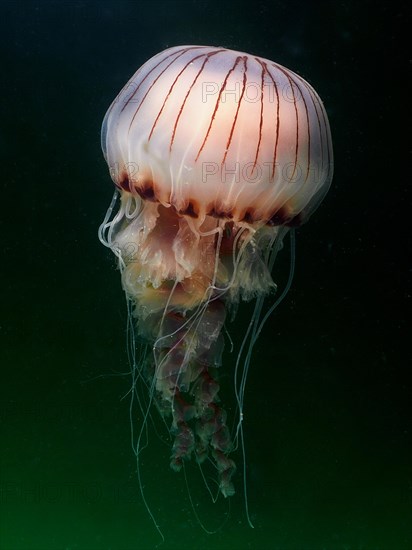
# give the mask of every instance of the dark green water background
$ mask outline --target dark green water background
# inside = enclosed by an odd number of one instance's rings
[[[2,94],[1,170],[2,198],[0,398],[1,443],[0,550],[145,550],[161,542],[140,499],[129,437],[128,399],[121,400],[130,386],[128,376],[96,377],[127,371],[125,302],[111,253],[99,244],[96,232],[114,191],[100,149],[100,125],[108,105],[135,70],[151,56],[169,46],[181,44],[221,45],[274,59],[309,79],[324,101],[330,117],[335,151],[335,177],[329,194],[310,222],[297,231],[297,273],[289,296],[267,324],[256,347],[246,391],[245,430],[250,513],[256,529],[250,529],[245,521],[240,474],[235,479],[239,492],[232,500],[230,517],[222,530],[211,536],[202,531],[193,515],[182,475],[168,470],[169,450],[153,438],[142,463],[146,493],[166,538],[163,549],[384,550],[411,549],[411,485],[410,344],[406,330],[408,205],[409,167],[400,130],[406,124],[403,53],[400,43],[407,10],[399,3],[367,2],[199,1],[179,2],[1,2],[0,7]],[[204,524],[213,530],[228,511],[224,502],[214,507],[202,492],[199,479],[194,475],[190,483],[198,512]],[[239,340],[251,310],[245,306],[228,330]],[[284,251],[275,278],[284,281],[287,275],[288,253]],[[233,371],[234,356],[226,353],[224,368],[229,377]]]

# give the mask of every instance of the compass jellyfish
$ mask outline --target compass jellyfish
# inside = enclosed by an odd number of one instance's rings
[[[220,47],[180,46],[160,52],[139,68],[115,99],[104,117],[101,136],[103,151],[116,191],[99,232],[101,242],[112,250],[117,258],[134,332],[133,348],[138,341],[145,344],[133,361],[133,398],[140,408],[141,426],[132,439],[137,461],[147,443],[149,419],[156,408],[165,424],[170,445],[170,467],[179,472],[189,460],[197,462],[200,468],[211,467],[216,481],[216,493],[228,498],[234,494],[236,465],[233,454],[237,447],[243,448],[244,396],[253,347],[266,320],[288,290],[293,275],[294,253],[294,228],[304,223],[322,201],[331,183],[333,168],[331,136],[326,112],[317,93],[301,76],[270,60]],[[255,307],[236,361],[228,365],[221,364],[227,323],[234,318],[240,302],[255,300]],[[271,271],[288,231],[291,238],[291,269],[285,289],[279,293]],[[223,369],[232,379],[237,408],[229,420],[219,382]],[[265,298],[270,298],[272,304],[262,309]]]

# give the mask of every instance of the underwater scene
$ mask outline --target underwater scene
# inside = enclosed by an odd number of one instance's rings
[[[255,550],[406,550],[412,547],[410,368],[407,309],[410,292],[407,288],[408,186],[404,163],[406,153],[400,130],[404,121],[404,55],[400,42],[407,7],[388,3],[177,0],[135,1],[17,1],[2,2],[3,112],[2,136],[3,208],[0,436],[0,550]]]

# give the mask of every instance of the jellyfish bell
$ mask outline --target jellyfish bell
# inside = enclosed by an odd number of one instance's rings
[[[102,128],[102,149],[117,191],[100,230],[100,238],[118,257],[123,287],[137,321],[137,334],[149,344],[150,351],[137,365],[139,380],[148,389],[147,410],[156,405],[169,429],[171,437],[171,468],[179,471],[191,457],[201,464],[208,458],[215,463],[220,491],[225,497],[234,494],[233,475],[237,467],[231,456],[239,431],[232,435],[220,396],[218,377],[224,344],[223,329],[228,311],[243,300],[257,299],[247,356],[236,393],[240,426],[243,418],[242,401],[251,349],[260,331],[259,317],[263,298],[277,288],[270,272],[287,230],[306,221],[323,199],[331,183],[333,162],[330,130],[325,109],[314,89],[298,75],[278,64],[263,58],[222,48],[203,46],[180,46],[168,49],[151,58],[134,74],[107,111]],[[140,452],[142,429],[135,445],[136,457]],[[118,212],[113,212],[118,197],[120,202]]]

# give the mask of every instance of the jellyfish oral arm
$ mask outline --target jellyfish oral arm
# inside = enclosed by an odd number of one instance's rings
[[[225,318],[225,306],[220,300],[214,300],[207,303],[193,312],[187,312],[185,316],[175,312],[168,312],[154,323],[152,336],[156,338],[153,345],[154,357],[152,368],[157,397],[156,398],[158,408],[164,418],[170,418],[171,427],[170,432],[174,439],[170,464],[173,470],[178,471],[182,468],[183,462],[193,456],[200,465],[209,455],[213,458],[219,477],[218,482],[221,493],[225,496],[230,496],[235,492],[231,480],[236,465],[228,456],[232,448],[230,433],[226,424],[226,413],[218,404],[219,385],[216,379],[216,370],[220,368],[223,349],[222,330]]]

